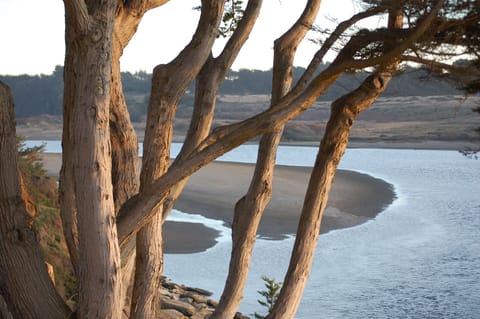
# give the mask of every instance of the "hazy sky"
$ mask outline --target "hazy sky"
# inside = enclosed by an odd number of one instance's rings
[[[0,0],[0,25],[2,44],[0,52],[0,74],[50,74],[56,65],[63,65],[64,55],[64,6],[62,0]],[[191,38],[197,24],[199,12],[191,9],[198,4],[199,0],[173,0],[159,8],[152,10],[146,14],[136,34],[126,49],[121,61],[122,69],[133,72],[140,70],[151,72],[155,65],[168,62],[175,57]],[[258,21],[248,41],[232,68],[271,69],[273,40],[285,32],[301,13],[306,0],[264,0],[264,4]],[[346,19],[356,11],[352,6],[352,0],[323,0],[318,22],[325,23],[325,15],[334,16],[339,19]],[[318,47],[306,41],[299,49],[295,65],[305,66]],[[216,45],[217,51],[222,45]]]

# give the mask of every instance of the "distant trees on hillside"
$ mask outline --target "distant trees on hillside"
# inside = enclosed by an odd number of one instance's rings
[[[0,80],[5,82],[12,88],[16,104],[16,117],[27,117],[45,114],[52,115],[62,115],[63,85],[63,66],[57,66],[51,75],[20,75],[16,76],[0,75]],[[412,67],[404,69],[402,74],[392,80],[384,96],[423,96],[461,94],[453,84],[439,79],[424,70]],[[219,94],[228,95],[270,94],[271,88],[272,71],[241,69],[237,70],[230,70],[220,88]],[[151,88],[152,74],[145,71],[132,72],[121,72],[121,78],[127,104],[132,120],[139,121],[145,116]],[[364,71],[346,73],[319,98],[323,101],[331,101],[352,90],[362,82],[369,74]],[[191,107],[193,103],[194,84],[192,84],[189,91],[182,100],[182,104]],[[298,80],[305,69],[301,67],[293,67],[293,81]],[[319,72],[324,68],[319,68]]]
[[[58,115],[62,114],[63,92],[63,67],[57,66],[50,75],[24,75],[12,76],[4,75],[0,76],[0,80],[8,84],[11,88],[13,92],[16,104],[16,117],[26,117],[39,115],[43,114]]]

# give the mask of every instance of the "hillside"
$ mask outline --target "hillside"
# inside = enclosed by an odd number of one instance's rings
[[[379,142],[388,143],[390,147],[396,142],[413,142],[438,141],[456,143],[460,141],[465,145],[477,145],[480,135],[476,129],[479,125],[479,116],[470,110],[480,104],[480,96],[475,96],[464,101],[463,95],[451,83],[431,77],[425,71],[417,69],[407,69],[393,79],[384,95],[368,110],[360,116],[354,127],[351,140],[358,143],[370,142]],[[18,132],[29,139],[61,139],[62,79],[63,68],[59,66],[51,75],[28,76],[0,76],[0,78],[11,86],[15,95]],[[215,127],[244,119],[268,107],[270,87],[271,71],[240,70],[230,72],[220,90],[217,105]],[[287,125],[283,142],[296,142],[303,141],[315,143],[320,140],[329,114],[330,102],[358,85],[368,73],[358,72],[344,75],[306,112]],[[151,75],[145,72],[129,73],[121,73],[126,98],[131,116],[140,138],[143,136],[146,107],[149,95]],[[181,141],[187,129],[192,110],[194,89],[193,84],[178,108],[175,129],[175,140]],[[297,78],[304,69],[295,68],[293,77]]]
[[[480,136],[478,131],[480,116],[472,112],[472,108],[480,104],[480,97],[475,97],[465,100],[461,96],[447,96],[411,97],[382,97],[368,110],[360,115],[354,126],[351,137],[352,146],[361,146],[365,143],[383,143],[382,147],[403,147],[399,144],[434,142],[441,143],[436,146],[430,143],[430,146],[417,145],[422,148],[436,148],[459,149],[467,147],[474,147],[479,144]],[[316,144],[321,139],[330,111],[330,102],[316,102],[309,110],[287,125],[283,139],[284,143],[291,142],[295,143],[304,142]],[[269,96],[265,95],[251,95],[241,96],[225,95],[219,97],[216,115],[215,126],[223,125],[244,119],[256,112],[268,106]],[[57,140],[61,139],[62,121],[60,116],[42,116],[38,117],[22,118],[17,120],[17,133],[28,139],[38,139]],[[176,121],[175,130],[175,141],[182,141],[189,122],[188,116],[190,108],[183,107],[179,111],[180,118]],[[133,123],[141,140],[146,125],[143,121]]]
[[[63,67],[57,66],[51,75],[20,75],[16,76],[0,75],[0,80],[12,87],[16,105],[16,114],[17,118],[29,117],[41,115],[62,115],[63,83]],[[385,97],[418,96],[457,95],[462,94],[449,82],[440,80],[431,76],[425,70],[408,68],[393,79],[384,95]],[[237,96],[268,95],[271,91],[271,85],[272,71],[249,70],[229,71],[219,91],[219,95]],[[138,72],[133,74],[129,72],[122,72],[122,79],[123,88],[132,120],[139,121],[145,115],[151,86],[151,74],[144,72]],[[368,74],[367,72],[345,73],[320,97],[320,101],[331,101],[357,87]],[[193,83],[181,103],[182,106],[187,108],[192,106],[194,97],[194,85]],[[304,68],[294,68],[294,79],[298,79],[303,72]]]

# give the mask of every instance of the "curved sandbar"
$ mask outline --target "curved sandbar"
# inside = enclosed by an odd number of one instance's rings
[[[254,168],[253,164],[215,162],[203,168],[192,176],[175,206],[180,211],[199,214],[209,218],[222,220],[230,226],[233,216],[233,211],[236,201],[244,195],[248,187]],[[328,206],[323,218],[321,229],[322,234],[334,229],[349,227],[360,224],[374,217],[379,213],[395,199],[395,194],[392,185],[384,181],[362,173],[338,169],[330,196]],[[259,228],[259,235],[264,238],[281,239],[290,234],[295,234],[311,169],[304,167],[277,166],[274,175],[272,199],[265,212]]]
[[[237,200],[244,195],[248,187],[254,168],[254,164],[247,164],[220,162],[214,162],[201,169],[191,177],[174,208],[186,213],[200,214],[206,217],[224,221],[225,225],[230,225],[233,217],[233,208]],[[328,206],[323,218],[321,229],[322,233],[336,229],[354,226],[373,218],[395,199],[395,194],[392,185],[384,181],[365,174],[352,171],[338,170],[330,196]],[[303,200],[311,169],[302,167],[277,166],[275,172],[272,199],[266,210],[259,228],[259,235],[264,238],[281,239],[288,235],[295,233],[301,211]],[[165,252],[170,253],[188,253],[201,252],[215,245],[218,232],[198,223],[168,222],[165,225],[164,233],[165,237]],[[58,176],[61,160],[60,154],[43,154],[45,167],[49,174]]]

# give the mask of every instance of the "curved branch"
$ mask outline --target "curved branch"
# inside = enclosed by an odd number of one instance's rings
[[[480,70],[476,68],[468,67],[464,67],[441,62],[424,58],[417,56],[406,55],[402,55],[401,58],[402,61],[407,61],[425,65],[431,67],[432,69],[443,70],[453,73],[461,73],[464,75],[479,75]]]
[[[265,111],[239,123],[215,129],[196,149],[195,156],[190,156],[180,163],[174,163],[164,175],[153,182],[149,188],[129,200],[121,209],[117,221],[119,241],[121,245],[151,219],[153,215],[150,209],[164,199],[170,187],[220,156],[258,135],[265,133],[284,124],[304,111],[335,81],[342,72],[348,69],[368,67],[390,62],[395,59],[427,30],[442,5],[444,1],[439,1],[429,14],[415,30],[407,38],[381,57],[358,61],[343,56],[344,59],[337,58],[329,67],[309,83],[305,89],[299,93],[301,87],[307,84],[297,85],[293,90],[278,102],[278,106]]]
[[[332,33],[324,42],[321,47],[316,53],[307,67],[305,71],[300,78],[297,85],[306,85],[307,82],[310,81],[318,67],[322,62],[325,56],[330,50],[334,44],[342,35],[347,29],[351,27],[358,22],[366,18],[368,18],[378,14],[384,11],[384,8],[376,7],[354,15],[350,19],[342,22],[338,25]]]
[[[339,76],[340,72],[334,73],[328,68],[312,82],[306,90],[291,103],[282,102],[280,108],[275,110],[269,109],[251,118],[220,130],[216,129],[196,149],[194,156],[188,156],[184,161],[172,164],[167,172],[161,177],[156,180],[146,189],[126,202],[121,209],[117,221],[119,241],[122,245],[153,217],[151,209],[163,200],[171,186],[177,183],[184,178],[189,176],[218,157],[235,148],[259,134],[265,133],[273,129],[278,125],[282,125],[308,108]]]
[[[434,21],[444,2],[443,0],[439,0],[428,14],[417,27],[413,29],[403,41],[398,41],[394,47],[380,56],[364,60],[355,60],[352,55],[358,50],[375,40],[379,40],[376,36],[367,39],[367,44],[359,38],[354,37],[348,42],[346,46],[339,54],[333,63],[340,69],[362,69],[368,67],[391,63],[392,59],[400,56],[403,52],[411,47],[416,41],[422,37],[424,33],[428,31]],[[383,31],[376,33],[383,34]],[[356,42],[358,41],[363,42],[363,43]]]

